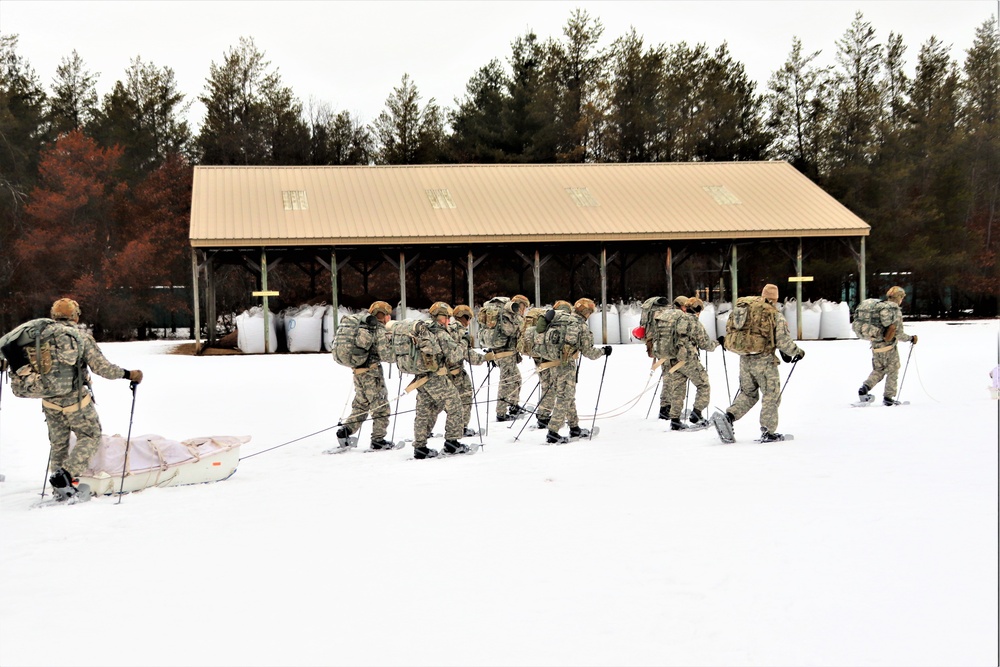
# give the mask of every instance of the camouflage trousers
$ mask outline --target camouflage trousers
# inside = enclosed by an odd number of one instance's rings
[[[781,389],[777,358],[772,353],[740,356],[740,389],[736,399],[728,410],[738,421],[761,399],[760,426],[768,432],[775,433],[778,425],[778,411]]]
[[[576,387],[576,364],[572,361],[567,361],[550,369],[551,377],[550,391],[554,396],[554,403],[548,428],[553,431],[558,431],[565,424],[572,428],[580,425],[575,401]]]
[[[50,445],[50,455],[49,466],[50,472],[55,472],[61,467],[76,478],[86,470],[101,441],[102,430],[98,414],[94,404],[91,402],[82,409],[71,412],[63,412],[43,406],[43,411],[47,426]],[[76,434],[76,442],[70,452],[70,433]]]
[[[464,368],[460,368],[459,372],[448,376],[458,392],[462,405],[464,409],[462,413],[463,417],[462,424],[463,429],[467,427],[471,421],[474,399],[474,392],[472,382],[468,373]]]
[[[518,365],[519,353],[495,360],[500,372],[500,379],[497,394],[496,415],[501,416],[507,414],[510,407],[520,406],[520,398],[522,379]]]
[[[553,388],[553,375],[554,367],[542,369],[537,368],[543,361],[535,360],[539,383],[540,398],[536,408],[536,417],[543,419],[547,419],[551,416],[555,402],[555,392]]]
[[[449,440],[459,440],[464,434],[465,411],[458,391],[448,375],[430,375],[428,381],[417,389],[416,408],[414,423],[414,447],[424,447],[442,409],[446,413],[445,438]]]
[[[352,403],[352,412],[345,425],[350,435],[360,430],[370,412],[373,420],[372,440],[384,439],[388,431],[390,410],[388,402],[387,391],[381,366],[379,365],[367,372],[353,375],[354,380],[354,399]]]
[[[661,386],[659,404],[661,412],[669,412],[671,404],[672,388],[671,380],[674,378],[669,372],[669,368],[673,365],[668,358],[660,367],[661,369],[661,378],[660,376]]]
[[[884,352],[877,352],[873,350],[872,357],[872,371],[864,383],[869,390],[873,389],[884,377],[886,381],[883,394],[885,398],[894,399],[897,393],[897,383],[900,366],[900,360],[897,346],[893,344],[890,349]]]
[[[703,413],[710,401],[710,387],[708,375],[697,356],[686,360],[684,364],[671,373],[667,370],[665,385],[669,385],[671,390],[669,400],[671,419],[679,418],[686,399],[687,385],[689,380],[694,385],[696,392],[693,408]]]

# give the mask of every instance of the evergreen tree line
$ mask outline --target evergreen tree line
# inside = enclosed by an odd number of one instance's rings
[[[1000,36],[995,16],[975,29],[975,40],[960,62],[933,36],[918,48],[913,76],[909,76],[903,37],[892,32],[883,42],[859,11],[835,47],[835,65],[825,66],[794,37],[786,62],[773,72],[762,93],[726,46],[648,44],[634,29],[604,47],[601,20],[573,10],[559,38],[541,39],[530,30],[512,40],[506,59],[493,59],[475,71],[451,109],[422,98],[415,82],[405,73],[372,123],[313,99],[305,107],[251,38],[243,38],[212,64],[199,101],[206,107],[202,125],[194,131],[186,119],[191,103],[178,86],[172,69],[135,57],[109,93],[99,99],[96,79],[76,51],[63,58],[48,88],[18,51],[17,35],[0,35],[0,290],[0,326],[46,306],[54,296],[71,293],[88,302],[88,320],[121,337],[151,321],[154,308],[187,308],[170,287],[190,284],[191,268],[187,240],[192,165],[318,165],[786,160],[872,226],[866,261],[871,274],[898,273],[921,297],[919,309],[930,315],[996,314],[1000,280],[996,223],[1000,201]],[[851,268],[823,246],[811,266],[841,276]]]

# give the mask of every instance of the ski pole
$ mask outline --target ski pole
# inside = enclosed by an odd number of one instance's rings
[[[651,410],[652,406],[655,401],[658,394],[658,389],[663,379],[663,372],[661,369],[661,374],[654,388],[654,391],[651,397],[650,403],[647,412],[646,417],[648,420]]]
[[[592,422],[592,426],[589,439],[593,439],[593,431],[597,416],[598,408],[607,366],[608,356],[607,353],[604,358],[605,360],[604,366],[602,370],[602,374],[597,397],[597,401],[595,404],[594,416]]]
[[[779,399],[783,395],[783,391],[784,391],[797,365],[798,361],[792,363],[792,367],[785,381],[779,394]]]
[[[543,391],[539,389],[539,401],[537,406],[531,410],[522,427],[515,438],[515,442],[518,441],[529,422],[532,417],[536,416],[538,408],[543,402],[545,397],[552,388],[551,385]]]
[[[397,411],[394,411],[392,417],[393,415],[393,424],[391,436],[390,441],[395,443],[394,436],[396,424],[396,419]],[[397,397],[401,394],[402,372],[399,375],[399,380],[397,392]]]
[[[518,406],[518,409],[523,412],[528,410],[524,410],[529,404],[529,400],[534,394],[536,390],[539,390],[540,384],[540,379],[536,384],[536,386],[532,389],[524,403]],[[511,424],[507,427],[511,430],[516,420],[512,420]],[[535,413],[535,410],[531,410],[529,417]],[[541,402],[541,399],[538,401]]]
[[[904,372],[898,388],[897,393],[896,400],[899,400],[899,396],[901,393],[902,388],[905,381],[906,374],[914,346],[911,341],[911,346],[908,354],[906,363],[904,367]]]
[[[728,368],[726,363],[725,350],[725,346],[720,346],[722,350],[722,357],[726,380],[727,390],[727,397],[731,406],[732,402],[732,398],[731,395],[729,378],[728,373]]]
[[[49,467],[51,463],[51,447],[49,453],[47,460],[45,470],[46,468],[46,472],[43,481],[42,490],[40,495],[43,499],[45,496],[45,486],[48,481],[49,473]]]
[[[125,452],[122,473],[122,479],[119,492],[119,496],[116,504],[120,504],[123,493],[124,484],[126,472],[128,465],[128,458],[130,443],[130,439],[134,415],[137,385],[137,382],[133,381],[129,383],[132,394],[132,402],[130,416],[130,420],[126,442]]]

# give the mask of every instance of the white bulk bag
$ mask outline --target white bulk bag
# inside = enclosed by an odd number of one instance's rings
[[[323,340],[323,307],[302,306],[297,308],[289,308],[284,311],[285,335],[287,346],[289,352],[317,352],[321,351]]]
[[[256,306],[244,312],[235,319],[238,332],[238,347],[244,354],[257,354],[264,353],[264,316],[262,307]],[[278,338],[276,317],[274,313],[269,313],[269,340],[268,353],[273,353],[277,351]]]

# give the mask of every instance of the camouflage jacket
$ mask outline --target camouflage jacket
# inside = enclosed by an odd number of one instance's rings
[[[578,343],[578,349],[581,354],[586,357],[593,360],[604,356],[604,349],[594,347],[594,336],[588,324],[587,320],[575,312],[570,315],[574,318],[576,326],[579,328]]]
[[[448,325],[448,331],[460,349],[462,358],[457,364],[448,364],[449,371],[462,367],[463,362],[467,361],[473,365],[481,365],[485,360],[483,354],[472,348],[472,342],[471,335],[467,327],[458,322],[453,322]]]
[[[69,404],[80,400],[78,389],[84,386],[89,388],[91,384],[90,370],[107,379],[124,379],[124,369],[112,363],[107,359],[90,333],[84,328],[64,322],[60,322],[63,326],[72,327],[79,335],[78,337],[66,336],[62,337],[59,344],[58,355],[60,363],[74,364],[76,359],[82,358],[83,364],[80,387],[74,387],[73,381],[68,378],[58,384],[58,390],[48,400],[58,404]],[[82,357],[76,346],[78,339],[82,344]]]
[[[696,315],[682,311],[675,311],[680,313],[676,321],[675,329],[678,360],[698,359],[699,349],[713,351],[718,346],[718,342],[710,338],[704,326]]]

